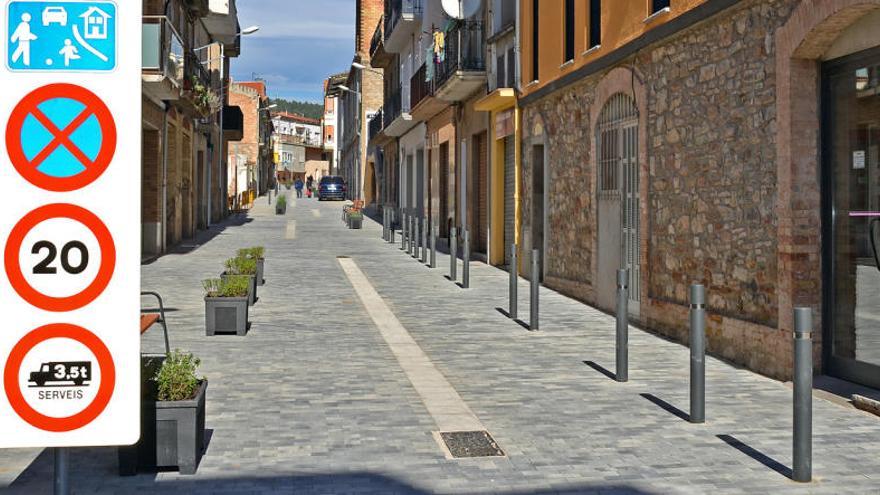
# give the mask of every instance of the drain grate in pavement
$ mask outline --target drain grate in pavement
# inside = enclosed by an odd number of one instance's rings
[[[335,257],[338,259],[350,259],[350,257],[348,256],[342,255]]]
[[[459,432],[440,432],[440,436],[448,449],[451,455],[455,458],[488,457],[491,456],[505,456],[504,452],[500,449],[495,441],[487,431],[461,431]]]

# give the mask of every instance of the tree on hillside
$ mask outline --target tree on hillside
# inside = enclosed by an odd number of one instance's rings
[[[278,108],[272,109],[276,111],[282,111],[294,114],[298,114],[307,117],[315,119],[320,119],[323,114],[323,104],[293,100],[289,100],[281,98],[270,99],[270,104],[276,104]]]

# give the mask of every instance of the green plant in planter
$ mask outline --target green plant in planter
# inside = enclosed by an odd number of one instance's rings
[[[237,253],[238,257],[243,257],[251,259],[260,259],[264,258],[265,248],[262,246],[257,246],[253,247],[240,249]],[[284,197],[279,197],[279,201]]]
[[[196,371],[201,361],[190,353],[186,353],[176,349],[167,356],[154,378],[157,384],[158,400],[163,401],[179,401],[192,399],[195,395],[199,385],[205,378],[196,376]]]
[[[285,208],[286,206],[286,196],[282,195],[280,197],[279,195],[276,201],[276,207],[279,208]]]
[[[225,263],[227,274],[236,275],[255,275],[257,268],[256,259],[240,256],[228,259]]]
[[[249,284],[248,276],[231,276],[224,279],[208,279],[202,282],[208,297],[244,297],[248,296]]]

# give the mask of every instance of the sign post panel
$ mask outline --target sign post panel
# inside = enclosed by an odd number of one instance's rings
[[[6,200],[0,226],[3,259],[0,265],[0,314],[4,323],[0,329],[0,447],[64,447],[133,444],[140,437],[140,337],[141,53],[142,2],[7,0],[0,11],[4,63],[0,65],[0,86],[6,91],[0,103],[3,133],[0,137],[0,196]]]

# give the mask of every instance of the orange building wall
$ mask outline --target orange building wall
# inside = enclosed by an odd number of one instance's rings
[[[537,82],[532,81],[532,39],[533,25],[532,0],[520,0],[522,21],[522,75],[524,96],[537,90],[562,76],[609,53],[654,28],[705,2],[707,0],[670,0],[670,12],[658,15],[649,22],[645,22],[649,14],[651,0],[602,0],[601,47],[588,53],[588,13],[589,5],[588,0],[575,0],[575,55],[573,63],[566,64],[564,57],[564,10],[565,0],[539,0],[539,73]]]

